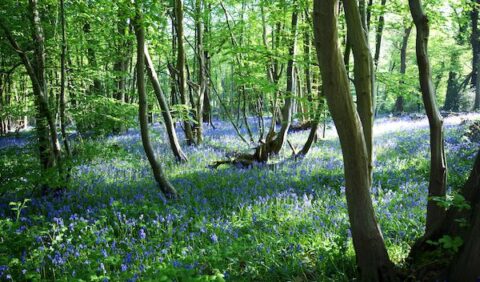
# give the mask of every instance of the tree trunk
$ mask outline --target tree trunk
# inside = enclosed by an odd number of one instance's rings
[[[428,55],[429,21],[423,10],[420,0],[409,0],[410,11],[417,30],[416,45],[417,62],[419,70],[419,78],[424,106],[428,117],[430,128],[430,145],[431,151],[429,191],[428,197],[426,231],[427,233],[434,229],[443,219],[445,215],[445,209],[438,205],[432,197],[445,197],[446,191],[446,160],[444,151],[443,128],[443,121],[436,104],[435,91],[432,80],[431,71]]]
[[[369,157],[360,119],[354,105],[350,92],[347,74],[338,45],[337,12],[338,0],[314,0],[314,29],[316,50],[321,72],[324,90],[332,117],[338,132],[343,154],[346,185],[346,196],[351,227],[353,242],[362,281],[385,281],[394,280],[393,267],[388,255],[381,232],[376,220],[370,194],[371,184],[370,180]]]
[[[292,12],[291,25],[291,41],[289,47],[289,59],[287,63],[286,75],[287,77],[287,84],[285,102],[282,108],[282,126],[275,140],[273,141],[271,150],[268,148],[269,154],[278,154],[283,146],[286,140],[289,128],[291,124],[292,112],[292,105],[293,97],[295,93],[295,81],[294,58],[296,51],[297,32],[298,18],[297,4],[298,3],[294,2],[294,11]]]
[[[304,34],[304,40],[303,44],[304,48],[304,59],[306,63],[304,68],[305,82],[305,90],[308,102],[306,109],[308,116],[308,120],[312,120],[312,115],[311,111],[315,108],[312,106],[313,100],[312,89],[311,66],[311,43],[312,41],[310,35],[311,31],[309,29],[305,29]],[[307,21],[309,15],[308,8],[305,11],[305,21]]]
[[[159,83],[157,74],[155,70],[148,51],[148,48],[145,43],[145,58],[148,75],[152,84],[154,91],[160,106],[166,129],[169,139],[171,148],[174,155],[177,161],[182,162],[186,162],[187,158],[182,150],[177,137],[173,121],[172,119],[167,101]]]
[[[183,11],[183,0],[175,0],[175,17],[176,21],[177,41],[177,66],[179,86],[179,91],[180,97],[182,104],[188,108],[190,108],[188,98],[186,91],[186,83],[187,85],[185,65],[186,63],[184,44]],[[184,127],[186,140],[188,145],[192,145],[195,144],[192,127],[190,122],[188,119],[184,119]],[[188,112],[190,116],[190,109]]]
[[[355,77],[354,82],[357,99],[357,110],[362,123],[365,141],[367,148],[369,167],[371,172],[373,168],[373,134],[372,130],[373,126],[374,113],[373,108],[374,86],[375,77],[372,59],[367,40],[366,31],[362,27],[362,21],[360,15],[360,11],[355,1],[344,0],[345,15],[347,24],[349,41],[351,44],[354,57],[354,73]],[[370,173],[370,180],[371,182],[372,173]]]
[[[95,73],[93,79],[93,88],[89,88],[88,91],[89,94],[93,94],[100,95],[101,91],[101,83],[99,79],[98,78],[98,66],[96,58],[95,50],[93,48],[93,44],[90,33],[91,33],[91,26],[89,22],[86,22],[83,27],[83,30],[87,39],[87,57],[89,65]]]
[[[480,109],[480,92],[479,81],[480,77],[479,73],[480,61],[480,33],[478,28],[479,10],[480,0],[472,0],[472,11],[470,12],[471,24],[472,29],[471,32],[471,38],[470,38],[472,49],[472,71],[471,84],[473,89],[475,89],[475,95],[474,110]]]
[[[408,41],[413,25],[409,25],[405,30],[403,35],[401,48],[400,53],[400,74],[401,76],[400,85],[404,85],[404,80],[403,78],[406,72],[406,60]],[[402,113],[404,110],[404,99],[402,94],[400,93],[398,97],[397,98],[395,105],[394,112],[398,113]],[[403,91],[402,87],[400,91]]]
[[[385,24],[385,20],[384,16],[385,10],[386,0],[381,0],[381,9],[379,17],[378,22],[376,33],[375,50],[374,60],[375,68],[376,69],[378,68],[378,64],[380,56],[381,46],[382,39],[384,26]]]
[[[128,63],[128,58],[131,54],[125,51],[129,49],[130,41],[127,37],[128,26],[127,21],[125,18],[125,12],[120,6],[118,12],[117,33],[118,38],[117,51],[117,57],[114,63],[115,79],[116,87],[114,95],[114,98],[125,103],[126,81],[126,74]]]
[[[464,203],[469,205],[471,208],[462,208],[457,205],[452,205],[447,212],[442,223],[425,235],[417,240],[411,250],[409,257],[409,268],[415,271],[417,280],[425,280],[424,277],[430,280],[457,281],[476,281],[480,276],[480,236],[480,151],[479,151],[469,177],[460,191],[460,195],[465,199]],[[463,243],[459,250],[455,255],[445,250],[440,245],[430,243],[435,242],[447,236],[451,238],[460,239]],[[430,263],[424,263],[426,259]],[[437,257],[442,259],[434,259]]]
[[[203,32],[204,27],[201,6],[203,1],[199,0],[195,0],[195,10],[196,14],[195,18],[196,42],[196,46],[198,65],[198,84],[196,110],[196,130],[197,144],[201,144],[203,141],[203,123],[205,100],[205,94],[207,86],[206,69],[206,60],[204,51],[203,40],[204,33]]]
[[[460,252],[456,258],[452,260],[452,264],[450,268],[450,272],[449,279],[452,281],[477,281],[480,277],[480,209],[480,151],[477,155],[476,160],[469,178],[462,190],[462,194],[471,207],[467,214],[464,214],[456,217],[450,216],[451,221],[447,221],[446,223],[451,226],[456,222],[456,219],[466,219],[470,224],[470,228],[463,231],[464,236],[462,236],[464,243]]]
[[[450,72],[449,70],[449,76],[447,84],[447,89],[446,96],[443,109],[445,111],[451,111],[458,112],[459,108],[459,94],[458,79],[457,74],[455,71],[451,70]]]
[[[145,66],[144,62],[145,54],[144,55],[145,45],[144,24],[139,2],[135,2],[135,17],[133,21],[135,33],[137,41],[137,85],[139,96],[139,118],[142,143],[147,157],[152,169],[154,177],[161,190],[167,198],[176,198],[178,195],[175,189],[167,179],[160,164],[157,161],[149,138],[147,113],[148,109],[144,78],[144,72]]]
[[[61,79],[60,84],[61,82],[60,89],[60,112],[59,110],[61,131],[64,145],[67,156],[71,155],[70,147],[68,141],[68,137],[66,131],[65,109],[66,107],[65,97],[66,79],[66,54],[67,50],[66,27],[64,5],[64,0],[60,0],[60,6],[61,28],[62,39],[61,52]]]
[[[209,79],[211,75],[210,72],[211,65],[209,52],[205,47],[203,55],[205,59],[205,64],[206,68],[205,71],[205,75],[207,79],[204,94],[203,116],[203,120],[209,124],[213,125],[212,118],[212,112],[210,102],[210,83]],[[204,25],[205,33],[208,37],[210,34],[210,22],[211,4],[207,2],[207,19]]]

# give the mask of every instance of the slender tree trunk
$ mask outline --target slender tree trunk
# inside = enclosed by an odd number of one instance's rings
[[[139,118],[142,143],[147,157],[152,169],[154,177],[161,190],[167,198],[176,198],[178,195],[175,189],[167,179],[160,164],[157,161],[150,141],[148,129],[148,121],[147,112],[148,110],[146,93],[145,89],[144,74],[145,64],[144,62],[145,56],[144,52],[145,48],[145,43],[144,24],[139,2],[135,2],[135,17],[133,21],[135,33],[137,41],[137,85],[139,96]]]
[[[369,170],[373,171],[373,134],[372,130],[373,126],[374,112],[373,108],[374,86],[375,77],[373,64],[365,30],[362,28],[361,13],[355,1],[343,0],[348,31],[347,33],[351,44],[355,62],[354,67],[354,73],[355,77],[354,82],[357,98],[357,109],[363,128],[364,136],[367,148],[369,166]],[[370,181],[372,176],[370,172]]]
[[[86,22],[83,27],[83,30],[87,38],[87,57],[89,65],[94,71],[95,72],[99,71],[98,70],[98,66],[95,52],[93,48],[93,43],[91,37],[91,26],[89,22]],[[96,73],[94,74],[93,83],[93,88],[88,90],[88,93],[91,94],[92,92],[98,96],[101,92],[101,83],[99,79],[98,78],[98,74]]]
[[[474,110],[480,109],[480,88],[479,81],[480,77],[479,73],[480,63],[480,34],[478,26],[480,0],[472,0],[472,11],[470,12],[471,24],[472,29],[471,32],[471,38],[470,38],[472,49],[472,71],[471,84],[475,91],[475,95]]]
[[[419,70],[419,77],[423,101],[429,121],[430,129],[430,138],[431,158],[430,165],[429,198],[427,208],[426,231],[427,233],[434,229],[443,219],[445,215],[445,209],[437,204],[437,202],[431,197],[445,197],[446,191],[446,175],[447,167],[444,149],[443,128],[443,121],[436,104],[435,91],[432,80],[431,71],[428,55],[429,21],[423,10],[420,0],[409,0],[410,10],[417,30],[416,47],[417,62]]]
[[[204,94],[203,116],[203,120],[209,124],[213,125],[212,118],[212,112],[210,102],[210,82],[207,78]],[[204,47],[204,52],[205,64],[206,68],[205,73],[206,78],[210,77],[211,68],[210,55],[208,50]],[[210,22],[211,4],[207,2],[207,19],[204,25],[204,32],[206,36],[210,36]]]
[[[298,3],[294,2],[294,10],[292,14],[291,23],[291,41],[289,47],[289,59],[287,63],[286,76],[287,74],[287,86],[286,90],[287,96],[286,96],[284,105],[282,108],[282,126],[277,136],[272,145],[271,154],[278,154],[283,146],[286,140],[289,127],[290,129],[292,114],[292,107],[293,97],[295,93],[295,74],[294,57],[296,53],[297,30],[298,22],[298,9],[297,4]]]
[[[185,66],[186,62],[184,45],[183,10],[183,0],[175,0],[175,17],[176,21],[177,41],[177,66],[179,85],[179,92],[181,101],[186,107],[190,107],[189,105],[188,96],[186,92],[187,81],[186,78],[186,70]],[[185,135],[188,145],[192,145],[196,143],[195,142],[192,127],[190,122],[188,119],[184,119],[184,125]],[[188,112],[190,113],[190,109]]]
[[[204,51],[203,40],[204,35],[203,31],[204,27],[201,5],[202,5],[202,0],[196,0],[195,3],[196,16],[195,19],[196,39],[197,39],[196,43],[198,66],[198,90],[197,97],[198,99],[196,105],[196,122],[197,144],[201,144],[203,141],[203,122],[205,101],[205,94],[207,86],[206,69],[206,60]]]
[[[408,42],[413,25],[409,25],[404,31],[404,34],[402,38],[402,43],[400,51],[400,74],[401,76],[400,85],[404,85],[404,80],[403,76],[405,75],[406,71],[406,59]],[[399,113],[403,112],[404,110],[404,99],[402,94],[399,94],[396,101],[395,106],[394,112]]]
[[[61,82],[60,89],[60,119],[61,131],[64,145],[67,156],[71,155],[70,147],[68,141],[68,137],[66,131],[65,109],[66,107],[65,97],[66,81],[66,55],[67,49],[66,28],[65,15],[64,4],[64,0],[60,0],[60,6],[61,28],[62,37],[61,58],[61,79],[60,84]]]
[[[114,98],[120,101],[125,102],[126,82],[125,72],[127,71],[128,61],[127,56],[128,56],[126,51],[129,44],[126,37],[127,33],[127,22],[124,16],[124,12],[125,13],[121,7],[119,7],[118,15],[117,30],[118,41],[117,48],[117,54],[118,58],[115,59],[114,66],[116,87],[114,95]]]
[[[375,69],[377,69],[380,56],[382,38],[383,34],[383,31],[385,23],[385,19],[384,15],[385,11],[386,0],[381,0],[381,9],[379,17],[378,22],[376,33],[375,52],[374,59]]]
[[[369,156],[361,122],[354,105],[349,88],[349,82],[338,44],[337,14],[338,0],[314,0],[314,29],[316,49],[322,77],[323,85],[328,105],[338,132],[343,154],[346,185],[346,196],[351,227],[353,242],[362,281],[390,281],[395,279],[393,275],[393,267],[388,255],[381,232],[376,220],[370,194],[371,183],[370,179]]]
[[[315,108],[312,107],[313,99],[312,90],[311,67],[311,53],[310,55],[311,43],[312,41],[310,35],[311,31],[309,29],[305,29],[304,34],[304,40],[303,44],[304,50],[304,59],[306,63],[304,68],[305,82],[305,90],[308,102],[306,110],[309,116],[307,120],[312,120],[312,115],[311,111]],[[309,14],[308,9],[305,12],[305,18],[307,22]]]
[[[160,106],[166,129],[169,139],[171,148],[174,155],[177,161],[182,162],[186,162],[187,158],[182,150],[177,137],[173,121],[170,112],[167,101],[163,92],[161,88],[160,82],[158,81],[158,77],[148,51],[148,48],[145,43],[145,59],[148,75],[152,84],[154,91]]]

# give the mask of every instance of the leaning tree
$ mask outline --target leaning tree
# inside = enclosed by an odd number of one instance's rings
[[[139,97],[139,119],[142,143],[145,152],[153,172],[153,175],[159,187],[167,198],[174,198],[178,196],[177,192],[166,177],[160,163],[156,160],[154,151],[149,137],[147,111],[148,111],[147,98],[145,87],[145,31],[142,11],[140,2],[135,0],[135,16],[133,20],[133,24],[137,41],[137,86]]]

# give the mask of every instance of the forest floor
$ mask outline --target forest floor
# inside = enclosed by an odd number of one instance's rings
[[[240,141],[229,123],[216,121],[216,129],[206,127],[204,145],[184,149],[190,161],[185,164],[175,164],[164,130],[159,126],[152,128],[152,139],[157,157],[163,164],[169,178],[181,195],[180,199],[167,203],[155,184],[143,151],[138,130],[132,130],[120,135],[85,141],[77,150],[79,157],[72,161],[72,177],[67,191],[60,197],[30,198],[28,193],[39,179],[33,137],[27,133],[18,138],[0,138],[0,280],[119,281],[172,281],[252,280],[287,281],[348,281],[357,276],[344,195],[344,184],[341,152],[334,128],[328,128],[325,139],[320,139],[305,158],[295,160],[290,158],[291,150],[285,145],[282,155],[274,160],[276,166],[257,166],[247,169],[225,166],[214,169],[207,168],[213,161],[224,159],[228,153],[249,151],[249,147]],[[425,118],[416,119],[404,118],[379,118],[375,125],[375,166],[372,196],[377,216],[392,260],[401,265],[413,241],[423,233],[428,182],[429,154],[428,124]],[[449,192],[461,186],[470,170],[479,144],[464,138],[467,125],[462,120],[478,119],[480,115],[463,115],[445,118],[445,138],[448,163]],[[291,134],[288,139],[300,149],[308,135],[308,130]]]

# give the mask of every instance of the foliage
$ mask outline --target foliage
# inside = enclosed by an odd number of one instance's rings
[[[114,132],[120,128],[127,128],[135,126],[135,118],[137,114],[137,107],[130,104],[126,104],[114,99],[96,95],[94,96],[84,96],[81,109],[76,109],[72,114],[76,123],[76,129],[83,135],[103,135]]]

